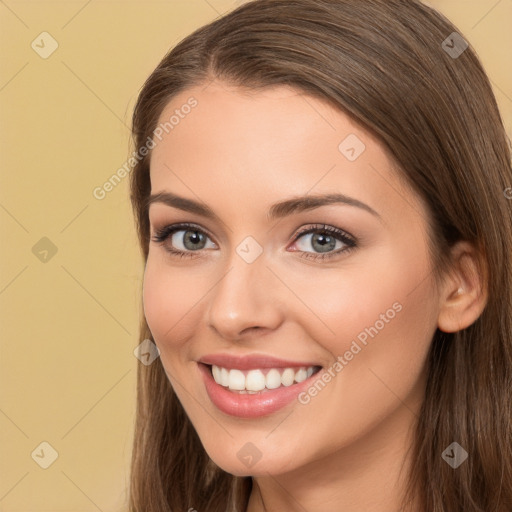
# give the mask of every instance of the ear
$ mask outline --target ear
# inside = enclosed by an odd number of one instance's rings
[[[451,252],[452,265],[444,279],[440,290],[439,301],[438,328],[442,331],[449,333],[455,332],[465,329],[476,321],[484,309],[487,302],[487,274],[482,256],[473,245],[465,241],[460,241],[453,246]]]

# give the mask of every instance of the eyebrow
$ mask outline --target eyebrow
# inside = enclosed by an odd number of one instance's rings
[[[288,216],[294,214],[332,204],[341,204],[359,208],[381,219],[381,215],[368,205],[354,198],[338,193],[330,193],[332,194],[314,195],[308,195],[291,198],[281,202],[273,204],[268,211],[267,217],[269,221]],[[161,203],[171,207],[199,215],[212,220],[221,221],[215,213],[209,206],[201,202],[179,196],[169,192],[160,192],[149,196],[146,203],[146,208],[155,203]]]

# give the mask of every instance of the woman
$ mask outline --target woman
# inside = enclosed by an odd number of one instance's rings
[[[381,0],[260,0],[246,4],[188,36],[163,59],[142,88],[133,117],[134,142],[140,155],[131,175],[132,201],[145,265],[141,338],[154,341],[161,355],[153,364],[139,366],[138,405],[132,465],[130,506],[132,511],[383,511],[464,512],[512,510],[511,390],[512,386],[512,234],[510,153],[500,115],[486,75],[469,44],[444,17],[417,1]]]

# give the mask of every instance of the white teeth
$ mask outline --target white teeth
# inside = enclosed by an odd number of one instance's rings
[[[308,376],[307,370],[303,368],[296,372],[295,377],[295,381],[299,383],[300,382],[305,381]]]
[[[232,390],[245,390],[246,380],[245,376],[242,371],[234,369],[229,371],[229,382],[228,387]]]
[[[278,370],[276,369],[272,369],[267,373],[266,378],[266,388],[271,389],[275,389],[281,386],[281,376]]]
[[[273,368],[267,371],[266,376],[264,370],[256,369],[245,372],[237,369],[226,369],[212,364],[212,374],[216,383],[235,391],[242,393],[254,394],[265,389],[275,389],[282,386],[288,387],[297,382],[301,382],[313,375],[316,368],[312,366],[308,368],[303,367],[296,370],[292,368],[279,369]]]
[[[294,370],[290,368],[286,368],[281,376],[281,380],[283,385],[285,386],[289,386],[293,384],[295,378],[295,374]]]
[[[222,386],[227,387],[229,386],[229,373],[227,369],[223,368],[221,368],[220,381],[216,381],[222,385]]]
[[[266,384],[266,378],[260,370],[251,370],[247,375],[245,381],[245,388],[249,391],[259,391],[265,388]]]

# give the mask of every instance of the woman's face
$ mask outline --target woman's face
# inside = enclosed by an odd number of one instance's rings
[[[354,446],[366,446],[368,454],[408,429],[422,401],[427,351],[436,328],[439,303],[427,247],[428,218],[423,203],[396,175],[387,152],[374,137],[324,102],[283,86],[253,93],[215,82],[186,90],[171,101],[160,116],[160,127],[151,158],[151,203],[149,211],[152,238],[145,271],[143,298],[146,318],[171,383],[211,459],[226,471],[237,475],[279,474],[314,464],[325,464],[334,453],[350,453]],[[167,227],[189,222],[171,232]],[[171,253],[171,249],[185,252],[182,256]],[[322,202],[330,194],[332,201]]]

